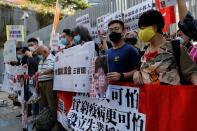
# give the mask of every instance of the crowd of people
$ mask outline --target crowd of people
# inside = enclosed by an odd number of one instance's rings
[[[108,59],[109,73],[105,73],[108,71],[102,71],[98,66],[98,71],[106,75],[108,82],[114,81],[123,82],[129,82],[134,83],[139,86],[143,86],[144,84],[185,85],[197,85],[197,47],[193,43],[197,38],[197,22],[187,10],[185,2],[181,0],[177,0],[179,9],[180,21],[178,25],[179,29],[174,35],[168,35],[164,34],[163,30],[165,23],[162,14],[156,10],[149,10],[141,15],[138,22],[139,30],[128,32],[126,32],[124,22],[119,20],[112,20],[108,25],[108,31],[106,32],[102,30],[98,31],[100,40],[100,44],[95,44],[95,53],[100,56],[107,55]],[[31,105],[28,112],[28,116],[37,116],[41,110],[47,107],[50,109],[52,122],[57,123],[57,95],[55,91],[53,91],[53,76],[56,51],[50,50],[49,47],[42,45],[40,46],[37,39],[32,38],[27,41],[29,47],[17,48],[17,56],[19,63],[28,68],[28,75],[33,76],[38,76],[38,89],[41,97],[39,101]],[[58,50],[61,51],[80,44],[82,45],[89,41],[92,41],[89,30],[82,26],[78,26],[73,29],[64,29],[60,38],[61,49]],[[27,102],[31,95],[30,91],[26,87],[25,94],[25,99]],[[52,127],[53,123],[47,126]]]

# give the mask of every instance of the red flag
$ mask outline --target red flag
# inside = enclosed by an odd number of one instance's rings
[[[52,34],[54,34],[57,28],[59,22],[60,14],[60,10],[59,1],[57,0],[56,3],[56,10],[54,18],[53,26],[52,30]]]
[[[165,8],[161,8],[160,5],[160,1],[158,0],[156,0],[156,4],[158,8],[158,9],[162,14],[164,18],[165,22],[165,26],[163,30],[164,32],[168,32],[169,25],[173,23],[176,23],[175,14],[174,10],[174,6],[167,7]]]
[[[140,87],[139,104],[139,112],[144,113],[146,116],[146,131],[197,131],[196,121],[197,115],[197,103],[196,105],[197,97],[197,89],[195,85],[193,86],[183,86],[179,85],[175,86],[171,85],[145,85],[142,87]],[[59,92],[58,94],[58,98],[62,100],[64,103],[64,108],[68,113],[72,105],[73,99],[72,99],[75,95],[75,93],[69,92]],[[111,83],[114,85],[126,86],[135,87],[135,85],[131,83]]]

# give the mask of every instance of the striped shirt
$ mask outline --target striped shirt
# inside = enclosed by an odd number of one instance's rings
[[[54,68],[55,56],[50,53],[46,59],[45,60],[41,60],[38,67],[38,71],[43,73],[44,72],[50,69],[53,70]],[[53,78],[53,74],[46,74],[48,75],[43,75],[39,76],[39,81],[46,81],[54,79]]]

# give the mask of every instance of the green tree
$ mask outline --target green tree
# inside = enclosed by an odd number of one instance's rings
[[[71,8],[75,10],[79,10],[88,8],[90,6],[84,1],[86,0],[59,0],[59,2],[62,8],[63,9],[67,8]],[[55,6],[56,0],[28,0],[34,3],[39,3],[43,4],[47,6]]]

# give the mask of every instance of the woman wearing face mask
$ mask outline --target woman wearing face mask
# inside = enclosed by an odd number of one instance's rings
[[[88,29],[82,26],[77,26],[76,28],[75,26],[73,33],[74,37],[74,41],[75,45],[81,44],[82,46],[85,42],[92,41],[92,39],[88,30]],[[97,44],[95,42],[95,50],[97,54],[98,56],[99,54],[99,48]]]
[[[180,84],[180,77],[178,72],[176,63],[175,58],[173,52],[172,45],[170,41],[166,41],[163,35],[162,29],[164,28],[165,22],[164,24],[164,19],[162,15],[159,11],[151,10],[150,10],[141,15],[138,24],[140,29],[139,30],[138,35],[140,40],[144,43],[149,43],[149,45],[141,59],[141,63],[140,71],[135,72],[133,77],[133,81],[138,85],[149,84],[165,84],[176,85]]]

